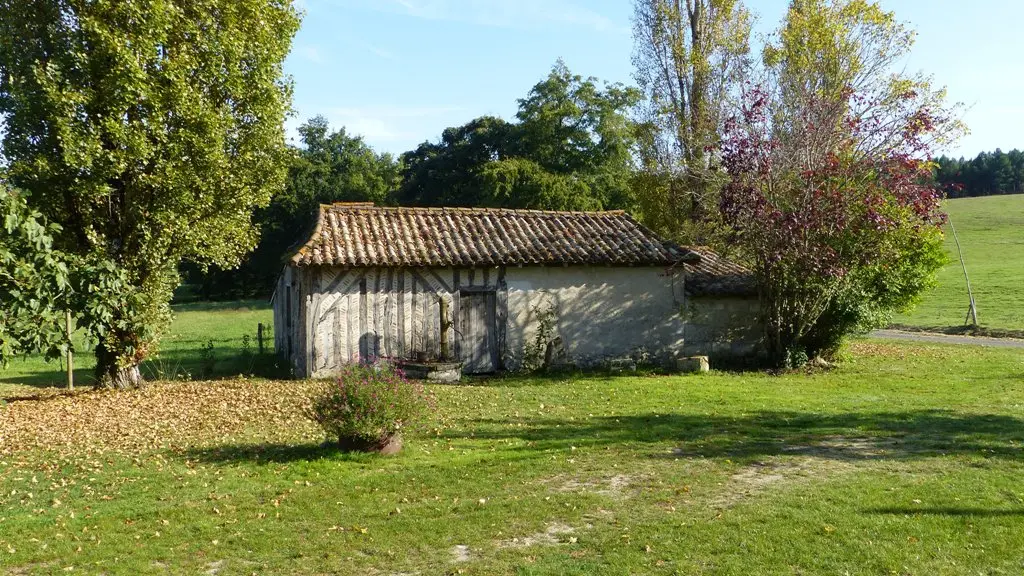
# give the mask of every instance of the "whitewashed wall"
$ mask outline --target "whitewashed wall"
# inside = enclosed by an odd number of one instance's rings
[[[652,362],[665,362],[683,349],[684,323],[681,313],[684,302],[682,276],[657,267],[539,267],[507,268],[508,312],[506,367],[515,368],[521,362],[523,349],[533,341],[539,324],[538,311],[552,308],[555,316],[555,335],[561,339],[567,361],[582,367],[598,365],[610,358],[647,354]]]

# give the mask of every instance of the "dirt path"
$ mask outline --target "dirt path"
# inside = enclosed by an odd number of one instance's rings
[[[1009,348],[1024,348],[1024,340],[1018,339],[964,336],[917,332],[910,332],[894,330],[878,330],[870,333],[870,337],[877,338],[907,340],[923,342],[932,342],[949,344],[970,345]]]

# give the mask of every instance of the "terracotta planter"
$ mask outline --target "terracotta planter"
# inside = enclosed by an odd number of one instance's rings
[[[402,446],[402,438],[399,432],[381,439],[373,440],[369,440],[359,437],[345,437],[339,438],[339,446],[342,451],[347,452],[366,452],[371,453],[375,452],[385,455],[392,455],[398,453]]]

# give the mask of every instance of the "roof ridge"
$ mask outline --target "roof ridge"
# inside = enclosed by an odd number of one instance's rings
[[[632,219],[624,209],[602,210],[548,210],[498,207],[429,206],[379,206],[372,202],[338,202],[327,204],[321,204],[321,209],[365,210],[405,212],[435,212],[442,213],[447,211],[473,213],[501,213],[524,214],[553,215],[607,215],[620,216],[624,215]]]

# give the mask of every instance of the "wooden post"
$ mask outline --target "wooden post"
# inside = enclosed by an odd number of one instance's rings
[[[73,353],[71,344],[73,332],[72,325],[72,314],[69,308],[66,312],[66,324],[67,344],[68,346],[66,354],[67,374],[67,386],[69,390],[74,390],[73,361]]]
[[[440,295],[439,299],[440,323],[440,350],[441,356],[440,360],[445,361],[450,360],[449,351],[448,330],[451,325],[448,315],[448,304],[444,297]]]
[[[258,327],[257,337],[258,343],[258,351],[261,356],[264,352],[264,324],[259,322]]]
[[[971,318],[973,326],[978,327],[978,322],[976,306],[970,282],[962,252],[956,231],[951,219],[949,219],[947,215],[948,222],[951,230],[952,231],[965,277],[969,298],[969,305],[968,318]],[[965,317],[965,324],[967,320]]]

